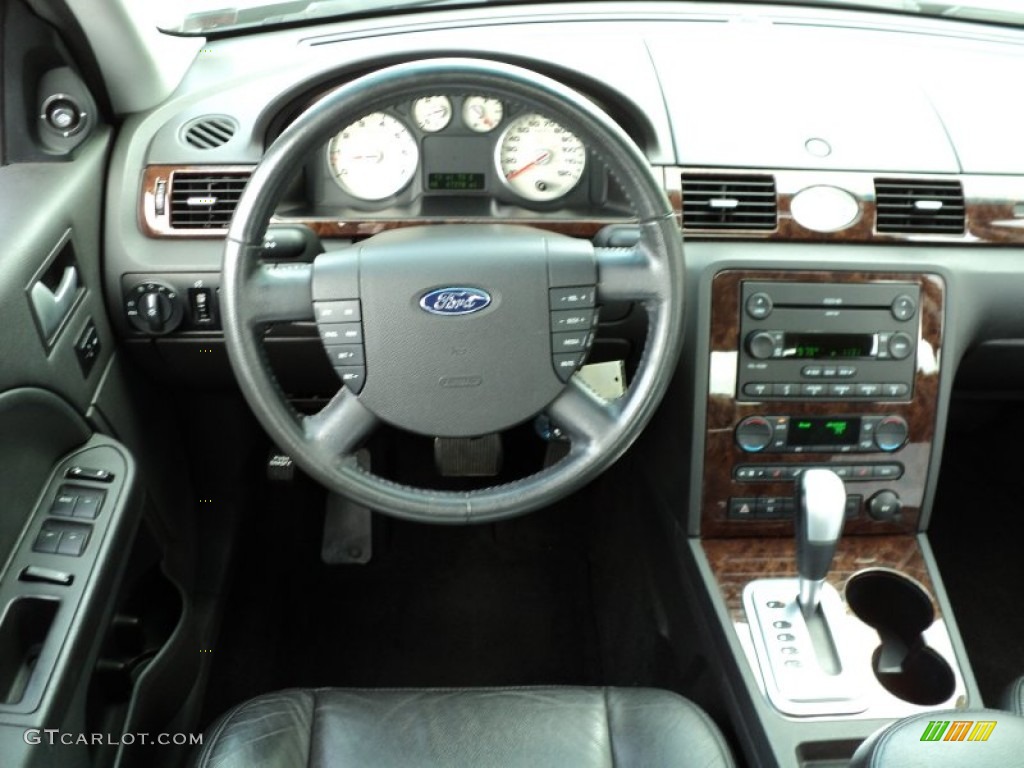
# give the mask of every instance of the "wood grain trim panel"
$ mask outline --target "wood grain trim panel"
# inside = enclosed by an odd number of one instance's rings
[[[732,536],[792,536],[792,522],[784,520],[728,520],[729,498],[794,496],[794,483],[739,482],[732,478],[732,468],[738,464],[836,463],[881,463],[899,461],[906,469],[900,480],[870,480],[848,484],[848,494],[860,494],[866,499],[883,488],[898,492],[904,507],[898,522],[877,522],[863,512],[845,523],[845,533],[908,533],[916,531],[922,506],[936,423],[943,326],[944,284],[940,277],[926,274],[833,272],[778,272],[727,270],[715,276],[712,286],[710,353],[736,353],[740,344],[740,297],[743,280],[790,282],[916,282],[921,289],[919,340],[934,352],[930,360],[919,354],[912,401],[904,402],[773,400],[762,402],[738,402],[733,395],[717,394],[709,389],[704,440],[704,471],[702,480],[701,535],[707,537]],[[734,428],[745,417],[760,414],[787,414],[795,416],[823,416],[838,413],[853,415],[874,414],[898,414],[907,420],[910,438],[908,444],[895,454],[882,452],[850,454],[753,454],[742,451],[735,443]]]
[[[1024,245],[1024,215],[1016,216],[1017,207],[1024,204],[1024,178],[955,174],[923,176],[919,174],[781,170],[668,167],[664,169],[666,192],[682,227],[682,175],[691,173],[721,176],[738,175],[772,175],[775,179],[778,201],[778,227],[769,231],[730,231],[684,228],[684,237],[696,240],[760,240],[793,242],[886,243],[938,243],[957,245]],[[874,185],[875,178],[917,179],[923,182],[939,180],[962,181],[966,205],[966,225],[963,235],[888,234],[875,232],[876,211]],[[836,232],[825,233],[807,229],[794,220],[791,207],[794,195],[807,188],[820,185],[837,187],[853,194],[860,207],[860,215],[851,226]]]
[[[795,542],[792,537],[755,539],[704,539],[701,543],[723,599],[734,621],[747,621],[741,600],[743,589],[748,582],[760,578],[783,577],[796,578]],[[840,540],[835,558],[827,579],[841,594],[848,580],[854,573],[869,568],[889,568],[911,578],[924,587],[932,599],[937,616],[941,613],[935,599],[935,590],[923,555],[914,536],[909,535],[844,537]]]
[[[251,172],[255,166],[197,166],[151,165],[144,170],[138,212],[139,227],[146,236],[153,238],[221,239],[226,235],[227,229],[171,229],[169,215],[169,199],[164,215],[156,215],[155,196],[158,181],[169,182],[175,172]],[[340,219],[298,217],[274,217],[273,222],[283,224],[299,224],[309,226],[320,238],[358,238],[371,236],[389,230],[424,225],[497,223],[494,217],[463,217],[441,218],[436,217]],[[554,219],[537,216],[520,217],[501,219],[501,223],[522,225],[576,237],[591,238],[607,225],[630,223],[630,218],[600,217],[581,219]]]

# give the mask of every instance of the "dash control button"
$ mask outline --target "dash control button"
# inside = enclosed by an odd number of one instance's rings
[[[549,289],[549,295],[550,309],[555,310],[586,309],[595,307],[596,297],[596,288],[592,286],[581,286],[577,287]]]
[[[906,321],[911,319],[916,312],[916,302],[910,295],[902,294],[894,299],[890,307],[893,317],[900,321]]]
[[[748,315],[755,319],[763,319],[769,316],[773,309],[773,303],[771,298],[767,293],[761,292],[750,295],[746,302],[746,310]]]

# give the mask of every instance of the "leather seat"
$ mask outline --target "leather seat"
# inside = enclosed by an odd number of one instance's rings
[[[364,768],[410,766],[429,768],[556,768],[627,767],[632,768],[733,766],[732,759],[720,732],[704,711],[675,694],[660,690],[624,688],[548,688],[438,689],[294,689],[254,698],[229,711],[208,731],[195,765],[204,768]]]

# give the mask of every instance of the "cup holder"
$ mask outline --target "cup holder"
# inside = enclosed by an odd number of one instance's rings
[[[885,689],[898,698],[916,705],[933,706],[947,701],[955,692],[955,678],[951,666],[940,654],[926,644],[923,633],[934,621],[934,611],[929,596],[919,585],[897,572],[880,569],[873,569],[854,574],[845,585],[845,597],[850,610],[862,621],[877,631],[881,642],[872,657],[872,666],[876,678]]]

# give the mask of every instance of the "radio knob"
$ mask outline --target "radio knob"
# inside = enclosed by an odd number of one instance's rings
[[[756,359],[768,359],[773,357],[777,348],[776,341],[772,333],[765,331],[753,332],[748,338],[747,345],[749,354]]]
[[[891,357],[896,360],[902,360],[907,358],[912,352],[912,339],[908,334],[900,332],[892,335],[888,343],[888,350]]]
[[[898,494],[890,490],[884,490],[878,492],[870,498],[867,505],[869,515],[873,520],[886,522],[892,521],[900,514],[902,507]]]
[[[735,431],[736,441],[743,450],[749,452],[759,452],[769,445],[773,436],[773,429],[771,424],[765,417],[753,416],[745,419],[738,424]]]
[[[874,441],[878,448],[883,451],[890,452],[896,451],[904,445],[908,438],[908,426],[906,420],[899,416],[889,416],[882,419],[875,428]]]

